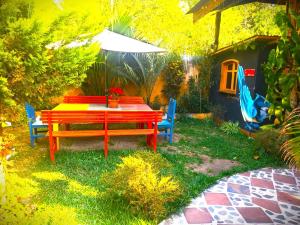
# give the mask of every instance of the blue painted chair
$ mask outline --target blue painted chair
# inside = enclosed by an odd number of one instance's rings
[[[41,137],[45,137],[45,134],[43,133],[47,132],[48,126],[47,124],[43,124],[42,121],[36,119],[35,113],[35,109],[30,104],[26,103],[25,106],[27,116],[28,120],[29,129],[30,133],[30,143],[33,148],[36,139]],[[37,130],[41,128],[43,128],[43,130]]]
[[[161,131],[165,131],[158,134],[161,136],[168,137],[169,139],[169,143],[171,144],[173,140],[174,126],[175,115],[176,109],[176,100],[171,98],[169,102],[167,116],[167,118],[162,121],[163,122],[158,123],[158,129]]]

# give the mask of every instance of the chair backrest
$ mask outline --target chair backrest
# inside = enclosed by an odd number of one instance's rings
[[[144,104],[144,99],[142,97],[138,96],[120,96],[119,101],[119,103],[128,104]]]
[[[152,124],[152,122],[157,122],[155,123],[162,121],[162,118],[163,112],[159,110],[155,110],[151,111],[107,111],[107,123],[139,123],[139,122],[143,123],[147,123],[147,122]]]
[[[102,104],[106,104],[106,96],[64,96],[64,98],[63,102],[66,103],[81,103]]]
[[[53,123],[66,124],[70,124],[75,123],[73,124],[80,123],[104,123],[105,121],[105,111],[99,111],[95,110],[89,111],[77,111],[71,110],[73,111],[46,110],[42,110],[41,115],[41,120],[45,123],[51,124]]]
[[[168,121],[172,123],[170,124],[174,124],[174,123],[176,108],[176,100],[172,98],[170,98],[168,107],[167,118]]]
[[[35,110],[33,106],[28,103],[25,103],[25,107],[26,113],[28,119],[31,119],[31,121],[35,121],[36,117],[35,116]]]

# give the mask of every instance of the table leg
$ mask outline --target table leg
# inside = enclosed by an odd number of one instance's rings
[[[147,145],[150,146],[151,146],[151,135],[147,135]],[[150,122],[147,123],[147,128],[150,129],[152,128],[152,123]]]
[[[53,130],[54,132],[59,130],[59,124],[53,124]],[[59,139],[57,136],[56,140],[57,148],[57,152],[60,148],[60,146]]]

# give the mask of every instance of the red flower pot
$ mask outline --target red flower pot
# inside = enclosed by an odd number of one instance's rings
[[[119,100],[120,99],[110,99],[109,98],[108,103],[109,108],[118,108]]]

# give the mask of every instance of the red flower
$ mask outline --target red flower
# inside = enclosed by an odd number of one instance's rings
[[[124,90],[123,92],[122,88],[117,87],[113,87],[109,89],[109,93],[112,97],[113,99],[117,99],[120,95],[124,95]]]

